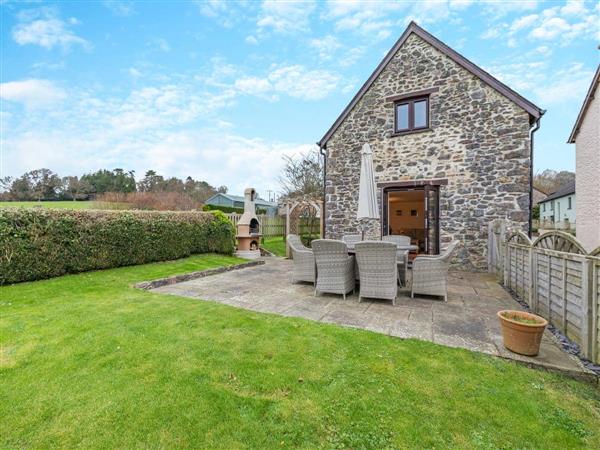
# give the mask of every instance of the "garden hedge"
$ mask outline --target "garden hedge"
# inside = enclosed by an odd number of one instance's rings
[[[219,205],[205,204],[202,208],[203,211],[221,211],[225,213],[237,213],[241,214],[244,212],[244,208],[232,207],[223,205]],[[255,212],[260,215],[261,214],[267,214],[267,209],[257,207]]]
[[[215,253],[232,254],[235,247],[235,228],[222,212],[107,211],[7,208],[0,210],[0,285],[48,278],[72,273],[181,258],[198,253]]]

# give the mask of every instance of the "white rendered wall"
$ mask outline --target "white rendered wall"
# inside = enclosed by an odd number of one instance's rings
[[[576,236],[589,252],[600,245],[600,110],[599,89],[597,89],[595,97],[591,102],[576,138],[576,192],[578,205],[577,210],[577,225]]]

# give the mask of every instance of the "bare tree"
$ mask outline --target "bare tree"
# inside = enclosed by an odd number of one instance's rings
[[[297,157],[284,156],[285,165],[282,174],[279,179],[283,192],[283,196],[287,198],[293,198],[316,199],[322,197],[323,164],[317,150],[306,153]]]
[[[558,171],[547,169],[537,173],[534,177],[533,183],[536,188],[548,194],[554,192],[564,186],[575,181],[575,173],[566,170]]]

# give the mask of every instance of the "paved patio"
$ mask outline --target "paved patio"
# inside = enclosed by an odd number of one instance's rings
[[[267,264],[161,287],[152,291],[213,301],[249,310],[305,318],[311,320],[365,329],[402,338],[416,338],[447,346],[464,348],[525,363],[531,366],[539,366],[581,378],[593,378],[577,359],[563,351],[549,332],[545,333],[539,355],[534,358],[517,355],[504,348],[496,312],[502,309],[521,309],[520,305],[497,283],[492,275],[479,273],[451,272],[449,276],[449,294],[447,303],[432,298],[418,297],[411,300],[409,290],[402,287],[394,307],[389,301],[372,300],[359,303],[357,295],[351,295],[344,301],[341,296],[322,294],[318,297],[313,297],[314,287],[310,284],[291,284],[291,261],[278,258],[265,258]]]

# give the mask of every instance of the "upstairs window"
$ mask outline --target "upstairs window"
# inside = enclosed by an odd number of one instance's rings
[[[544,203],[542,204],[543,212],[547,211],[546,210],[546,203]]]
[[[568,197],[568,209],[572,209],[572,198],[570,197]]]
[[[397,101],[395,104],[395,132],[400,133],[426,129],[429,129],[429,99],[428,95],[423,97],[419,97]]]

